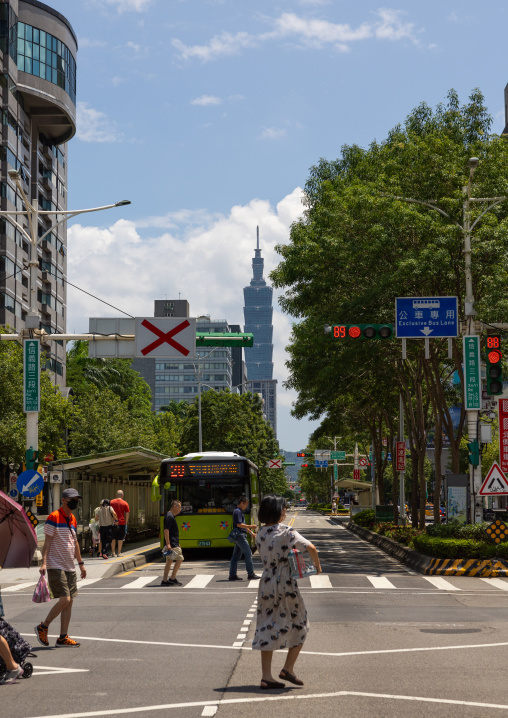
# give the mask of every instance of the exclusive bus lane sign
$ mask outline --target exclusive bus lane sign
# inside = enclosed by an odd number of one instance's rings
[[[196,352],[196,318],[175,317],[151,318],[136,318],[135,335],[135,355],[139,358],[188,358],[195,358]]]
[[[494,462],[485,479],[478,493],[482,496],[504,495],[508,495],[508,481],[498,464]]]
[[[397,338],[408,339],[445,338],[458,336],[458,297],[399,297],[395,299],[395,325]]]

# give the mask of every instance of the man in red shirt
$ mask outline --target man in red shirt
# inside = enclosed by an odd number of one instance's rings
[[[123,556],[122,551],[122,545],[127,532],[127,527],[130,510],[129,504],[123,499],[124,493],[122,490],[118,490],[116,494],[116,498],[111,501],[111,506],[117,515],[118,519],[118,524],[114,525],[113,529],[112,546],[112,552],[113,556]],[[118,549],[116,552],[116,542],[118,542]]]

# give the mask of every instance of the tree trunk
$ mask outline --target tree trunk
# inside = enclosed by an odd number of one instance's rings
[[[435,438],[434,442],[435,446],[434,458],[435,462],[435,475],[434,498],[434,523],[437,524],[441,522],[440,513],[441,476],[442,438],[442,423],[439,413],[436,417]]]

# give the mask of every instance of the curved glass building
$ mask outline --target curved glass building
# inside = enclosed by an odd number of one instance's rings
[[[0,52],[3,61],[0,76],[0,90],[2,94],[2,137],[0,149],[1,171],[0,209],[8,211],[25,210],[15,183],[7,176],[10,169],[18,170],[25,194],[31,201],[38,200],[39,208],[47,211],[67,209],[67,143],[76,133],[76,66],[77,38],[69,21],[57,11],[37,0],[10,0],[0,3]],[[9,219],[0,216],[0,324],[9,326],[18,331],[24,327],[28,310],[29,278],[28,266],[29,248],[22,234]],[[49,333],[64,333],[66,328],[66,223],[54,230],[38,245],[38,310],[41,320],[38,327]],[[47,371],[52,372],[56,383],[65,386],[65,347],[52,342],[47,349]],[[56,216],[39,215],[38,233],[40,237],[57,222]],[[18,221],[28,230],[27,220],[23,217]]]

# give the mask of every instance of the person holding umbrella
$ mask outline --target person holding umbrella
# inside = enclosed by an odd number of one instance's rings
[[[49,515],[44,526],[45,542],[42,552],[42,563],[40,567],[40,573],[44,575],[47,569],[49,585],[52,595],[59,600],[51,609],[46,619],[35,627],[35,634],[39,642],[44,646],[49,646],[48,635],[48,630],[50,623],[60,615],[61,627],[60,635],[56,642],[56,647],[79,647],[80,643],[70,638],[67,633],[71,616],[73,601],[77,594],[77,579],[74,564],[74,558],[80,567],[82,580],[86,577],[86,570],[83,563],[77,538],[77,523],[72,511],[76,509],[81,498],[77,490],[73,488],[63,490],[61,507]]]

